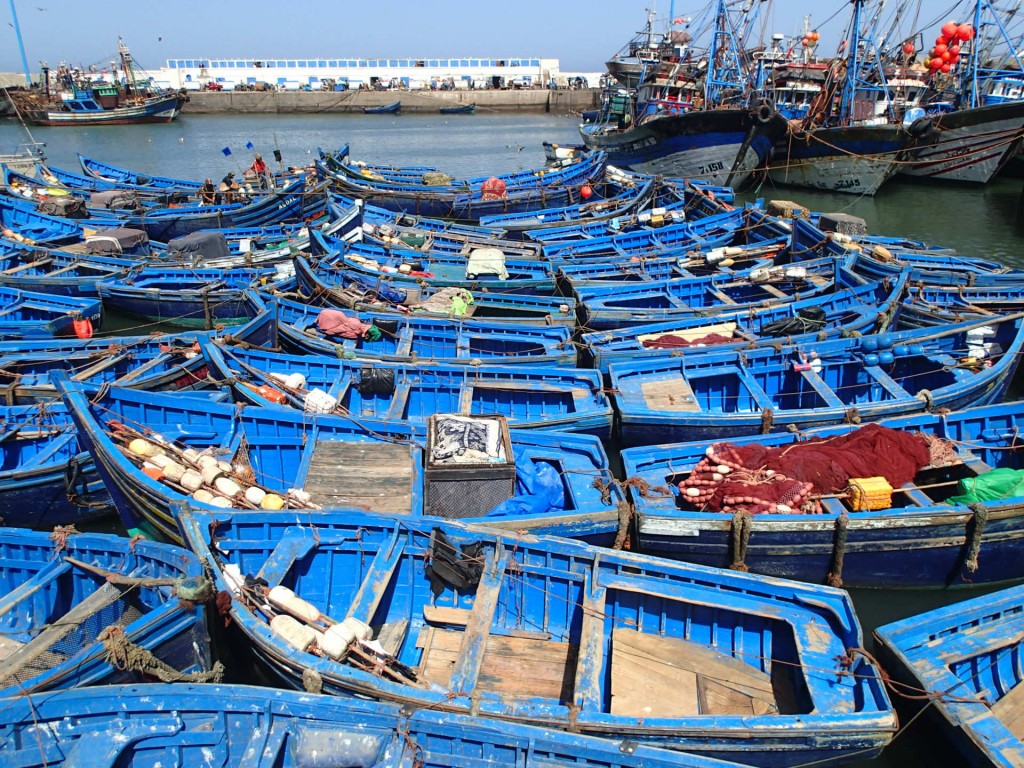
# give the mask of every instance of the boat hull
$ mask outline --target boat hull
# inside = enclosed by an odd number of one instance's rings
[[[767,170],[768,177],[775,184],[862,195],[874,195],[883,184],[896,173],[898,162],[910,139],[901,127],[885,125],[823,128],[795,135],[791,133],[778,142]]]
[[[139,106],[121,107],[109,110],[79,111],[51,110],[26,110],[24,114],[27,121],[35,125],[52,127],[63,126],[90,126],[158,123],[167,123],[172,121],[179,115],[188,98],[177,93],[164,98],[151,100]]]
[[[899,166],[899,174],[908,177],[976,184],[985,184],[1015,155],[1024,139],[1024,101],[1015,101],[961,110],[935,117],[933,121],[935,141],[916,152],[912,162]]]
[[[587,147],[607,152],[609,163],[643,173],[703,180],[713,184],[739,187],[748,181],[751,175],[768,157],[775,139],[783,132],[785,124],[778,117],[763,125],[745,110],[720,109],[662,116],[635,127],[602,133],[600,123],[582,126],[580,132]]]

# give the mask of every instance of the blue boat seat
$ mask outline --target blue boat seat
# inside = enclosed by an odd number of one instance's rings
[[[400,541],[403,531],[402,526],[395,526],[394,532],[387,546],[380,548],[364,574],[359,589],[354,597],[345,618],[353,617],[365,623],[370,624],[405,550],[404,540]]]
[[[5,615],[25,600],[31,597],[40,590],[54,583],[63,574],[71,569],[72,565],[64,560],[55,560],[36,572],[32,577],[22,583],[16,588],[0,597],[0,617]]]
[[[818,395],[831,407],[845,409],[846,405],[839,398],[835,393],[833,389],[827,385],[817,372],[811,369],[799,371],[803,377],[813,388]]]
[[[899,490],[906,495],[907,498],[917,506],[934,506],[937,502],[931,498],[912,483],[905,483]]]
[[[314,549],[317,545],[317,539],[313,530],[307,527],[289,526],[284,532],[280,540],[257,574],[257,578],[265,579],[270,587],[282,584],[285,577],[295,563]]]
[[[458,657],[450,679],[449,688],[452,692],[470,692],[475,690],[500,593],[504,582],[505,571],[511,555],[501,546],[489,551],[486,557],[483,571],[474,600],[471,618],[467,625],[460,645]]]
[[[582,617],[574,692],[574,704],[582,711],[601,711],[603,707],[603,691],[601,682],[604,668],[604,644],[606,636],[605,608],[607,591],[605,587],[595,587],[592,582],[591,574],[586,572],[581,602]]]
[[[912,398],[912,395],[903,387],[878,366],[865,365],[863,370],[876,381],[897,400],[904,401]]]

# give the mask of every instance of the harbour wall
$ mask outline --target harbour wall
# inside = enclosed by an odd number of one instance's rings
[[[363,107],[380,106],[400,100],[402,112],[437,113],[441,107],[475,103],[479,113],[521,111],[546,112],[556,114],[577,113],[597,107],[600,102],[600,89],[511,89],[507,90],[461,90],[457,91],[405,90],[370,91],[365,90],[329,91],[191,91],[186,113],[193,114],[248,113],[255,114],[294,113],[333,113],[362,112]]]

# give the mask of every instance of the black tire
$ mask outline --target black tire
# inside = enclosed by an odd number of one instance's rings
[[[925,115],[914,120],[907,128],[907,132],[913,137],[919,139],[926,139],[933,135],[935,131],[934,121]]]
[[[774,103],[769,99],[762,99],[754,105],[752,113],[755,120],[761,124],[768,124],[773,120],[777,113]]]

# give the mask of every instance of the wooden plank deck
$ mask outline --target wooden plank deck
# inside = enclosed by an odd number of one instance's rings
[[[991,711],[1016,738],[1024,740],[1024,684],[1018,684],[992,706]]]
[[[641,383],[641,391],[648,407],[653,410],[660,410],[694,412],[700,412],[701,409],[688,382],[680,376],[672,379],[653,381],[646,381]]]
[[[347,506],[394,514],[412,514],[414,472],[410,448],[407,444],[378,441],[373,442],[319,441],[315,446],[304,488],[320,506]]]
[[[572,701],[573,679],[576,666],[577,646],[569,643],[535,638],[490,634],[487,639],[476,687],[480,689],[515,698],[541,697],[561,702]],[[424,649],[420,670],[420,678],[448,688],[459,657],[465,632],[424,626],[419,636],[417,646]]]
[[[632,717],[684,717],[696,715],[761,715],[778,711],[771,680],[768,675],[732,657],[689,641],[616,627],[612,636],[611,681],[611,714]]]

